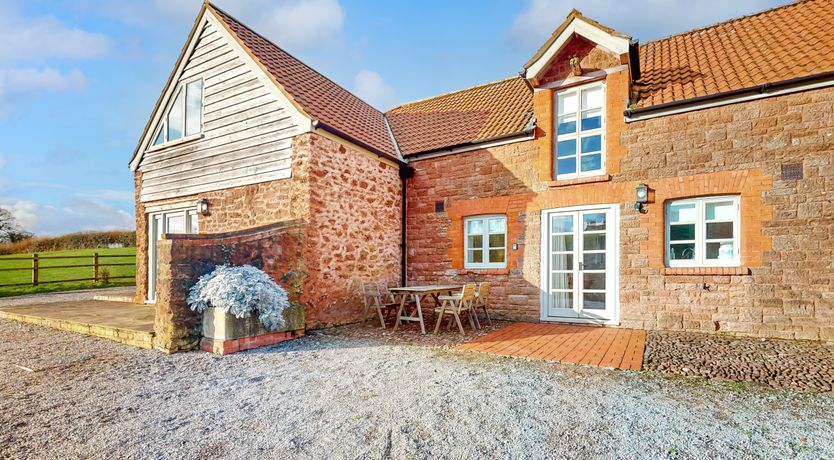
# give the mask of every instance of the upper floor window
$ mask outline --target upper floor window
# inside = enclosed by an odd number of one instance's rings
[[[668,267],[715,266],[739,266],[740,254],[739,243],[740,225],[739,200],[738,196],[723,196],[670,201],[666,203],[666,256]]]
[[[595,83],[590,85],[555,92],[555,101],[556,115],[554,119],[556,135],[554,153],[554,179],[568,179],[602,174],[604,170],[604,112],[605,90],[604,83]]]
[[[490,216],[477,216],[469,217],[464,220],[465,233],[464,237],[465,245],[465,268],[506,268],[506,215],[492,215]]]
[[[178,89],[174,101],[159,128],[153,144],[155,146],[171,142],[200,133],[202,124],[203,79],[189,82]]]

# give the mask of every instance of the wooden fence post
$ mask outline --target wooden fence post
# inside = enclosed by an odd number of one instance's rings
[[[96,251],[94,254],[94,282],[98,282],[99,280],[99,255]]]
[[[34,253],[32,257],[32,284],[35,286],[39,285],[38,284],[38,273],[39,263],[38,254]]]

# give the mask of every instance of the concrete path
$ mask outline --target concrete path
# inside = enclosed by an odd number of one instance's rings
[[[106,295],[111,296],[118,296],[133,295],[135,292],[135,287],[129,286],[128,287],[106,288],[58,292],[7,297],[0,298],[0,308],[14,306],[58,302],[92,300],[94,296]]]

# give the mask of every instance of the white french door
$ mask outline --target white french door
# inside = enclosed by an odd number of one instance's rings
[[[618,319],[618,238],[619,226],[617,205],[602,205],[589,207],[556,209],[542,212],[542,320],[548,320],[605,323],[616,323]]]
[[[198,215],[195,209],[190,208],[158,212],[149,214],[148,224],[149,228],[148,234],[149,238],[148,255],[148,284],[147,301],[151,303],[156,301],[157,273],[157,251],[156,242],[161,240],[163,235],[172,233],[187,234],[198,233],[199,229],[198,224]]]

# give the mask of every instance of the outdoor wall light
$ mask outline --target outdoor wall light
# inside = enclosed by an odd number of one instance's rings
[[[206,217],[209,213],[209,203],[208,199],[204,198],[200,200],[199,200],[197,204],[197,212],[201,215]]]
[[[649,185],[642,183],[637,186],[636,191],[636,201],[634,207],[635,210],[641,213],[645,213],[644,205],[649,202]]]

